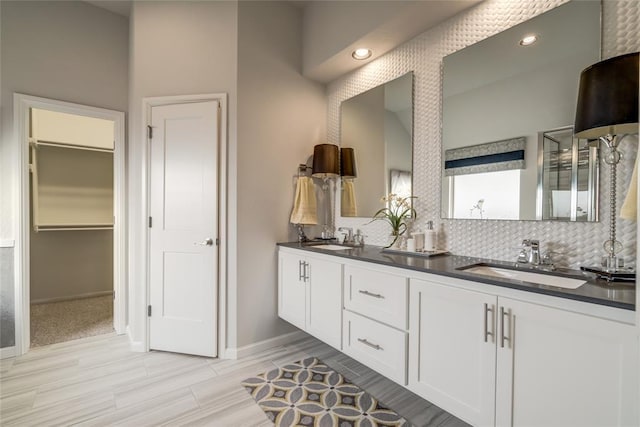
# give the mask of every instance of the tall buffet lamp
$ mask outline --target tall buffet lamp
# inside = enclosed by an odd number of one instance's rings
[[[595,272],[600,277],[610,281],[616,280],[635,279],[635,274],[624,266],[623,258],[618,255],[624,247],[616,238],[616,170],[622,154],[618,151],[619,144],[623,137],[629,134],[638,133],[639,52],[636,52],[608,59],[597,63],[583,70],[580,77],[577,106],[574,129],[576,137],[601,141],[609,150],[603,155],[605,163],[610,166],[610,213],[609,238],[604,244],[605,255],[603,259],[602,267],[583,267],[584,270]]]
[[[332,239],[334,234],[333,225],[333,208],[330,187],[330,180],[338,177],[340,172],[339,167],[339,146],[331,144],[317,144],[314,149],[312,172],[312,176],[318,178],[322,179],[323,183],[322,188],[324,193],[325,207],[324,223],[322,233],[322,239]]]

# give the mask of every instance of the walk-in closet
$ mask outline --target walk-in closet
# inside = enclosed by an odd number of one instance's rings
[[[30,235],[30,303],[31,347],[113,332],[113,302],[114,280],[113,274],[114,178],[114,121],[36,108],[30,108],[30,217],[32,225]]]

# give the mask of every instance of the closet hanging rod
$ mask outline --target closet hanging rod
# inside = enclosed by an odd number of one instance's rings
[[[108,153],[112,153],[115,151],[112,149],[95,147],[82,145],[72,144],[68,144],[62,143],[37,140],[30,142],[37,147],[40,146],[49,146],[54,147],[74,149],[90,151],[103,152]]]
[[[113,230],[113,226],[86,227],[54,227],[38,226],[35,232],[48,231],[80,231],[101,230]]]

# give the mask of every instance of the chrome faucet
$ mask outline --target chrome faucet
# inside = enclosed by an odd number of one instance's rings
[[[338,230],[339,232],[343,232],[344,234],[343,244],[353,244],[354,242],[353,233],[353,229],[350,227],[339,227]]]
[[[532,240],[526,239],[522,241],[525,247],[529,247],[528,263],[534,265],[540,265],[540,249],[539,240]]]
[[[516,265],[524,264],[528,264],[535,268],[544,268],[553,270],[555,267],[552,260],[551,251],[547,251],[544,256],[541,256],[539,240],[525,239],[522,243],[522,248],[517,258]]]

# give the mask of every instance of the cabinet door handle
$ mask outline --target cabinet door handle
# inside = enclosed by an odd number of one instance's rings
[[[511,339],[511,338],[506,336],[505,333],[505,316],[509,319],[509,324],[506,328],[510,329],[511,314],[511,309],[508,309],[505,313],[504,307],[500,307],[500,318],[501,338],[501,348],[505,348],[505,341],[509,341],[511,343]],[[509,343],[509,347],[512,345],[510,344]]]
[[[376,344],[374,344],[370,342],[366,339],[358,338],[357,340],[362,343],[376,350],[383,350],[382,347]]]
[[[304,273],[302,274],[304,274],[303,278],[305,282],[309,280],[309,270],[308,272],[309,263],[305,262],[304,263],[304,270],[303,268]]]
[[[299,260],[299,281],[303,281],[304,277],[304,275],[302,271],[303,269],[303,261],[301,260]]]
[[[496,341],[495,340],[495,306],[491,304],[491,308],[487,303],[484,303],[484,342],[488,342],[489,335],[492,337],[492,342]],[[488,313],[491,312],[491,332],[489,331],[489,327]]]
[[[376,298],[380,299],[384,299],[384,296],[380,294],[375,294],[370,292],[366,290],[359,290],[359,293]]]

